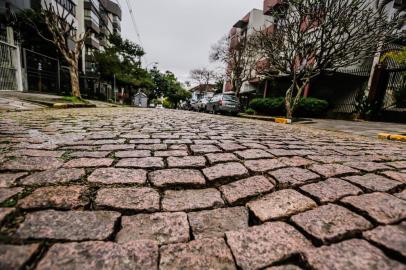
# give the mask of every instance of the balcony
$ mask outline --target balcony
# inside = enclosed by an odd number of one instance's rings
[[[86,16],[84,20],[86,29],[90,29],[95,33],[99,34],[100,32],[100,30],[99,25],[94,22],[91,18],[87,17]]]
[[[100,46],[99,40],[94,37],[90,36],[85,39],[85,43],[86,45],[98,50],[99,50]]]
[[[245,17],[240,20],[232,27],[237,28],[238,28],[242,29],[247,27],[249,23],[251,13],[248,13]]]
[[[264,14],[267,15],[271,15],[273,11],[274,11],[284,6],[283,0],[264,0],[264,8],[263,6]]]
[[[122,11],[119,5],[116,3],[110,0],[100,0],[101,5],[103,6],[106,11],[113,14],[117,16],[121,19],[122,17]]]

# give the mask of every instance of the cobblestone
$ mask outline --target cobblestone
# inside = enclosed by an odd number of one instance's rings
[[[294,190],[282,190],[267,195],[259,199],[252,201],[247,204],[248,208],[254,213],[257,218],[263,222],[290,216],[291,215],[311,209],[317,206],[315,202],[309,198],[301,194]]]
[[[174,212],[179,211],[185,211],[205,209],[223,206],[224,203],[222,199],[218,190],[210,188],[211,189],[190,190],[168,191],[165,192],[164,197],[162,201],[162,207],[164,211],[170,211]]]
[[[353,239],[336,244],[315,249],[308,250],[305,252],[307,261],[313,269],[328,270],[334,269],[341,270],[350,270],[354,269],[365,270],[375,269],[390,270],[399,270],[404,268],[401,264],[386,257],[384,253],[364,240]]]
[[[383,224],[389,224],[394,223],[406,217],[406,202],[398,198],[388,194],[384,193],[373,193],[357,196],[345,197],[342,201],[360,210],[366,212],[370,216],[376,221]]]
[[[197,170],[185,169],[168,169],[162,170],[155,171],[149,174],[149,178],[153,185],[157,187],[166,187],[171,186],[186,185],[201,186],[205,184],[205,179],[201,172]]]
[[[220,187],[220,190],[223,194],[226,200],[231,204],[237,203],[240,201],[245,200],[270,191],[274,189],[274,185],[267,178],[263,176],[255,176],[249,178],[237,181]]]
[[[306,192],[316,198],[322,203],[333,202],[338,200],[346,196],[354,195],[358,195],[362,193],[362,190],[355,186],[347,182],[337,178],[331,178],[324,181],[318,183],[306,185],[301,187],[300,189]]]
[[[224,178],[228,178],[241,177],[248,175],[248,171],[242,164],[234,162],[230,162],[232,163],[223,163],[215,165],[214,166],[203,169],[203,172],[210,182]]]
[[[98,269],[106,270],[111,269],[157,269],[158,261],[158,246],[152,241],[140,241],[118,244],[110,242],[92,241],[88,242],[56,244],[51,247],[44,257],[39,263],[37,269],[44,270],[60,270],[67,269],[66,266],[69,265],[69,269],[81,269],[85,270]]]
[[[159,211],[160,206],[159,205],[160,197],[158,192],[151,188],[106,188],[98,191],[97,196],[95,202],[98,209],[110,208],[124,210],[130,210],[140,212],[152,212]]]
[[[6,259],[0,249],[0,264],[16,256],[14,269],[158,269],[301,269],[404,269],[404,229],[406,202],[405,178],[406,170],[406,149],[404,144],[318,130],[304,125],[278,125],[274,123],[176,110],[160,110],[117,107],[4,113],[0,119],[0,167],[0,245],[21,250],[21,254],[13,250]],[[31,251],[23,251],[30,244],[38,245]]]
[[[6,245],[0,244],[0,269],[7,270],[22,269],[23,267],[29,260],[39,248],[39,244],[34,244],[18,246],[14,245]]]
[[[378,227],[373,230],[365,232],[363,234],[365,238],[378,244],[390,250],[398,253],[405,257],[406,257],[406,222],[403,222],[398,225],[392,225],[382,226]]]
[[[134,216],[126,216],[122,218],[122,228],[118,234],[116,241],[120,243],[128,242],[138,240],[154,240],[160,245],[183,242],[189,241],[189,225],[186,214],[181,212],[175,213],[167,213],[145,214],[141,214]]]
[[[352,235],[358,232],[372,228],[372,224],[362,217],[340,206],[328,204],[306,212],[293,216],[292,221],[299,226],[319,240],[325,242],[325,243],[338,241],[345,237]]]
[[[193,235],[195,239],[205,238],[224,237],[225,231],[234,231],[247,228],[248,226],[248,212],[246,208],[242,207],[236,207],[234,208],[226,208],[196,212],[192,212],[188,214],[188,216]]]
[[[60,187],[45,187],[37,189],[31,194],[19,201],[18,206],[23,209],[42,209],[46,208],[67,209],[65,210],[82,208],[90,202],[85,196],[88,191],[87,187],[81,186],[62,186]]]
[[[238,266],[244,269],[259,269],[281,260],[285,259],[293,255],[308,249],[312,247],[311,243],[293,227],[283,222],[273,222],[258,226],[247,228],[249,229],[226,233],[226,238],[236,260]]]
[[[161,258],[159,268],[164,270],[169,269],[189,269],[194,270],[213,269],[232,270],[236,269],[231,252],[223,239],[207,239],[194,240],[188,243],[168,245],[160,248]]]
[[[17,231],[17,237],[24,239],[42,239],[65,240],[77,241],[80,240],[105,240],[113,233],[114,225],[120,214],[114,212],[102,211],[91,212],[79,211],[62,212],[51,210],[36,212],[27,214],[26,218]]]
[[[117,168],[101,168],[96,170],[88,177],[88,181],[92,183],[107,184],[145,184],[147,177],[147,172],[144,170],[131,169]]]

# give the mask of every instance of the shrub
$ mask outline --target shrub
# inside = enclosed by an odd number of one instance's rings
[[[171,102],[169,100],[165,99],[164,99],[162,103],[163,107],[166,108],[170,109],[174,107],[173,106]]]
[[[319,117],[324,115],[329,105],[327,101],[315,98],[302,98],[299,103],[294,114],[296,115],[294,116],[305,117]]]
[[[249,107],[254,110],[260,114],[278,116],[287,114],[286,113],[284,100],[283,96],[278,98],[258,98],[254,99],[250,102]]]
[[[251,115],[255,115],[256,113],[256,111],[254,109],[250,108],[248,108],[245,112],[245,114]]]
[[[285,100],[282,96],[277,98],[258,98],[254,99],[250,102],[249,107],[260,114],[274,116],[282,116],[286,115]],[[297,117],[319,117],[324,115],[329,105],[327,101],[314,98],[302,98],[296,108],[294,115]]]

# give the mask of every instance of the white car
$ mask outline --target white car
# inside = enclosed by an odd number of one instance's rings
[[[163,109],[164,108],[162,104],[159,104],[155,106],[157,107],[155,108],[159,109]]]

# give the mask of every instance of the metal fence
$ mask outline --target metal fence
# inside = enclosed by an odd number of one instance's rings
[[[17,51],[17,46],[12,45],[0,40],[0,90],[17,90],[17,69],[18,63],[16,62],[18,58],[16,57]]]
[[[60,67],[59,60],[27,49],[23,49],[23,67],[25,71],[26,77],[26,84],[25,89],[31,91],[60,93]]]

